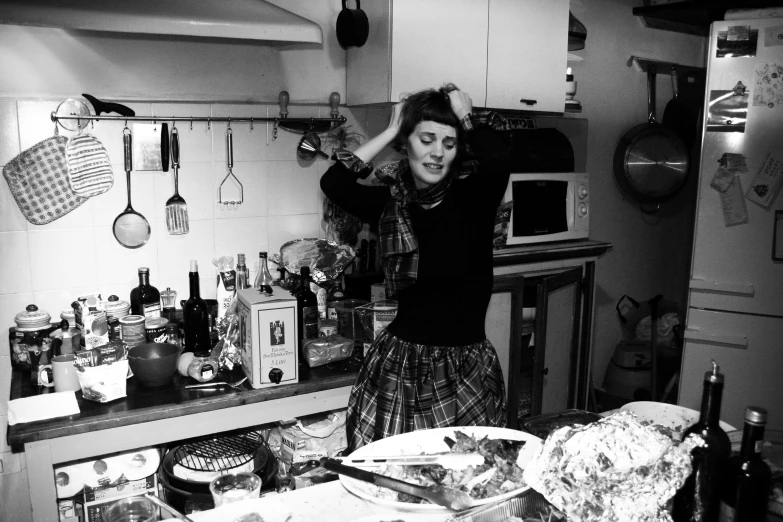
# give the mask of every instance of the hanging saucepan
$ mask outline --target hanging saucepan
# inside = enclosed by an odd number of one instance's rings
[[[336,32],[339,44],[345,49],[352,46],[361,47],[366,43],[369,33],[369,24],[367,16],[361,9],[360,1],[356,0],[356,9],[348,9],[346,5],[346,0],[342,0],[342,10],[339,14],[336,23]]]
[[[653,213],[659,209],[661,203],[674,196],[684,185],[687,177],[689,162],[688,152],[681,138],[671,130],[656,122],[655,115],[655,66],[649,65],[647,78],[649,115],[648,122],[637,125],[628,131],[620,138],[614,154],[613,169],[615,179],[622,192],[630,198],[644,205],[654,205],[652,210],[641,205],[642,212]]]

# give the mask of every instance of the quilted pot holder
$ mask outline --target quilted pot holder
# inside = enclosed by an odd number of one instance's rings
[[[74,193],[69,184],[66,151],[67,138],[63,136],[55,136],[46,139],[19,154],[5,165],[3,173],[12,194],[24,217],[32,224],[41,225],[49,223],[67,214],[88,200]]]
[[[79,134],[69,139],[66,145],[66,158],[68,169],[68,178],[72,191],[81,197],[90,197],[102,194],[112,187],[114,178],[109,157],[104,147],[96,138],[89,134]]]

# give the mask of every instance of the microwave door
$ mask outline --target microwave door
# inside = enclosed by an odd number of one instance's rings
[[[512,181],[511,186],[511,192],[513,204],[509,232],[509,244],[513,238],[530,239],[537,237],[550,236],[569,232],[569,224],[573,228],[573,210],[568,208],[569,181],[532,179],[528,180]]]

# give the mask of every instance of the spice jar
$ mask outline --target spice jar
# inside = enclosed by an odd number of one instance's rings
[[[31,380],[34,384],[49,386],[48,382],[39,382],[39,364],[43,354],[44,363],[50,360],[52,338],[48,335],[58,327],[50,324],[51,317],[48,312],[41,310],[33,304],[27,306],[25,310],[19,313],[15,317],[16,328],[11,332],[10,341],[12,367],[30,372]]]
[[[109,328],[109,336],[110,340],[121,339],[121,333],[120,318],[127,316],[130,312],[130,304],[128,301],[120,300],[118,296],[114,295],[110,295],[105,306]]]
[[[215,378],[219,370],[219,363],[218,359],[212,356],[195,356],[188,366],[187,372],[189,376],[200,382],[207,382]]]

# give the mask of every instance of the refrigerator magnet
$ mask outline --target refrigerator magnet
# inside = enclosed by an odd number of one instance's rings
[[[749,223],[749,218],[747,208],[742,192],[741,179],[739,175],[735,175],[731,184],[725,192],[720,193],[720,196],[725,226],[729,227]]]
[[[758,39],[758,29],[752,29],[748,26],[737,25],[728,27],[727,31],[718,31],[716,58],[726,58],[756,56],[756,52]]]
[[[783,261],[783,210],[777,210],[775,213],[775,217],[773,237],[773,244],[772,259],[775,261]]]
[[[783,154],[778,151],[774,151],[768,153],[761,168],[752,181],[750,186],[745,194],[747,198],[765,208],[769,208],[774,200],[783,180]]]
[[[755,85],[753,91],[753,106],[765,106],[772,108],[776,106],[780,106],[783,102],[783,65],[776,63],[755,63]]]
[[[745,132],[745,127],[747,116],[749,94],[746,88],[740,84],[731,90],[711,90],[709,94],[709,100],[707,120],[707,131],[720,132]]]

